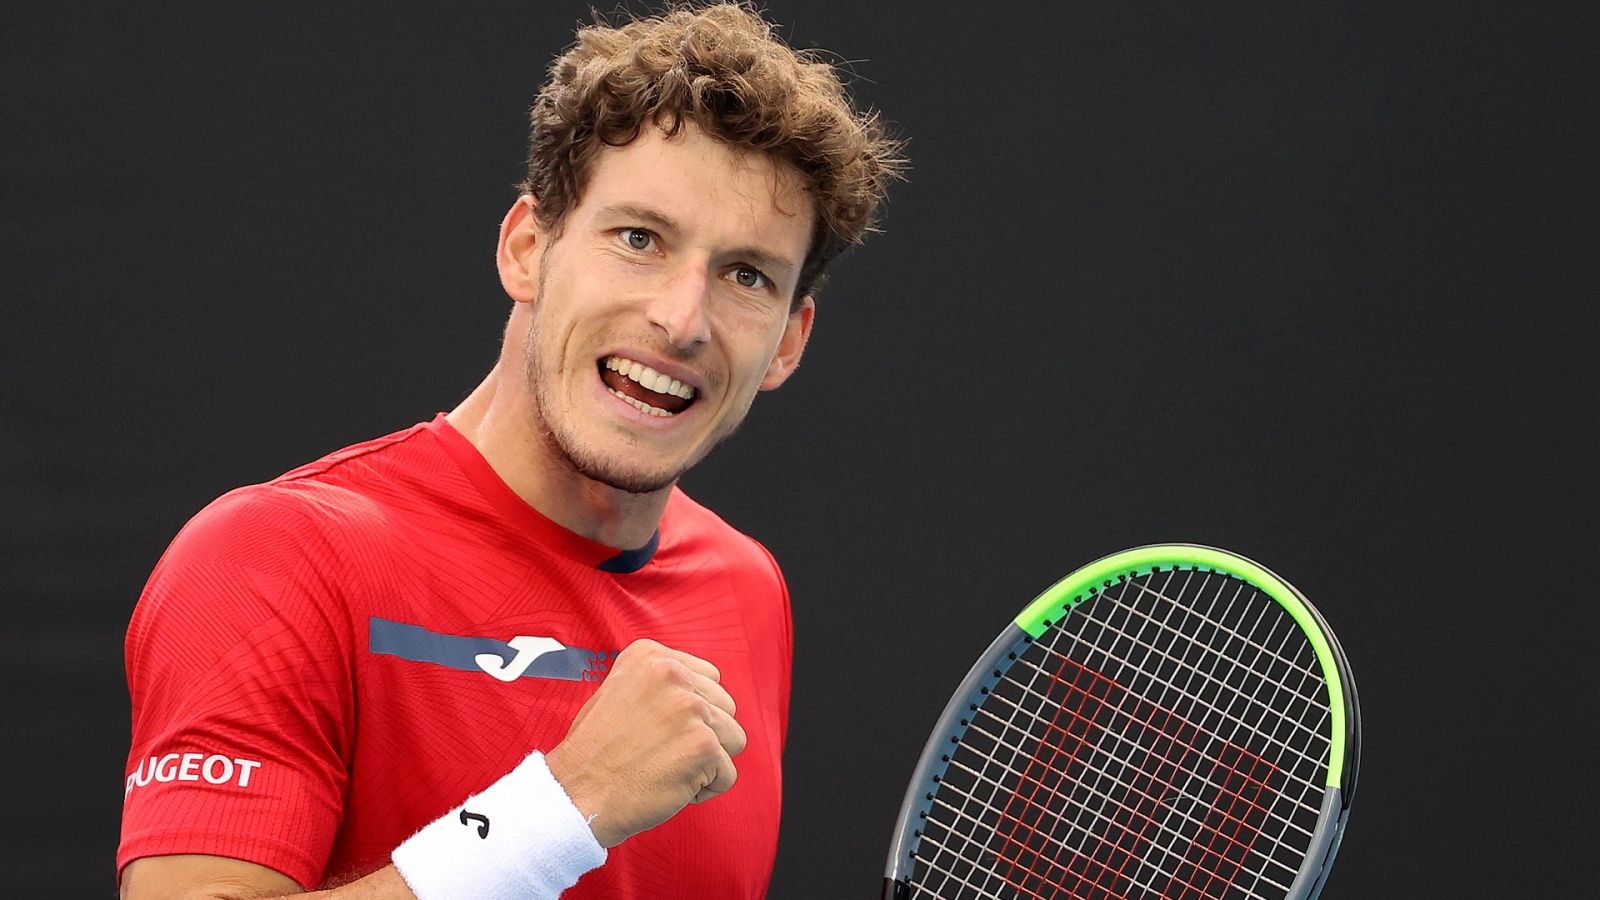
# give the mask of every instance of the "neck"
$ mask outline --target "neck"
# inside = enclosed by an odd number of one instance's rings
[[[446,418],[484,457],[495,472],[518,496],[543,515],[574,533],[617,549],[632,549],[645,545],[657,529],[672,489],[668,488],[648,494],[636,494],[616,489],[579,473],[536,427],[530,414],[532,401],[512,361],[503,355],[491,372]]]

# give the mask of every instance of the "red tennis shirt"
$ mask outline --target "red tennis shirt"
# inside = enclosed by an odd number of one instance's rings
[[[185,526],[157,565],[134,612],[125,643],[133,722],[118,867],[145,856],[191,852],[232,857],[276,868],[309,890],[381,868],[400,841],[512,769],[530,750],[554,748],[619,651],[637,638],[651,638],[716,664],[749,739],[733,789],[627,841],[565,895],[574,898],[761,897],[776,853],[792,649],[788,596],[778,568],[766,550],[675,489],[651,545],[622,553],[565,530],[521,501],[443,415],[402,432],[344,449],[265,484],[236,489],[211,504]]]

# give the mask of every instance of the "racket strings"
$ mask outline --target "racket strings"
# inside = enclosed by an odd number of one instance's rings
[[[1320,757],[1314,753],[1306,753],[1287,742],[1265,733],[1264,738],[1271,744],[1285,752],[1301,756],[1308,762],[1315,763]],[[1125,710],[1115,707],[1108,707],[1107,711],[1114,718],[1120,717],[1126,720],[1126,727],[1140,728],[1144,723]],[[1245,722],[1205,703],[1207,713],[1215,713],[1217,718],[1240,727],[1249,727]],[[1060,705],[1046,696],[1022,689],[1036,699],[1041,709]],[[1320,789],[1320,785],[1296,775],[1290,775],[1309,789]],[[1019,665],[1048,674],[1044,669],[1024,660],[1019,660]],[[1211,733],[1202,739],[1213,742],[1223,747],[1229,746]],[[1220,762],[1216,757],[1196,748],[1206,762]],[[1128,739],[1119,737],[1116,730],[1107,728],[1108,733],[1113,739],[1125,741]],[[1071,666],[1070,658],[1060,657],[1066,666]],[[1005,703],[1011,702],[1002,696],[996,698]],[[1321,741],[1326,744],[1326,738]]]
[[[1186,698],[1191,704],[1184,719],[1192,721],[1214,739],[1225,729],[1235,735],[1241,730],[1256,729],[1255,734],[1267,749],[1275,753],[1274,764],[1281,764],[1285,755],[1297,757],[1300,764],[1292,775],[1309,789],[1321,789],[1321,783],[1314,780],[1315,772],[1325,758],[1329,743],[1326,728],[1329,712],[1326,708],[1316,709],[1303,703],[1297,710],[1305,721],[1325,726],[1321,732],[1282,714],[1294,700],[1286,698],[1279,709],[1265,708],[1259,710],[1256,724],[1246,721],[1247,710],[1234,711],[1231,704],[1219,707],[1217,690],[1200,690]],[[1045,652],[1059,665],[1071,665],[1070,657],[1051,648]],[[1095,653],[1093,645],[1074,639],[1078,650],[1086,654]],[[1293,730],[1287,735],[1278,733],[1286,724]],[[1236,700],[1239,695],[1222,694],[1221,699]],[[1019,664],[1036,667],[1031,661],[1019,660]],[[1108,660],[1118,661],[1118,657],[1105,653]],[[1259,730],[1262,724],[1270,725],[1266,730]]]
[[[1172,807],[1173,813],[1180,821],[1175,824],[1169,820],[1158,820],[1141,809],[1121,801],[1109,794],[1090,788],[1089,792],[1099,801],[1116,806],[1119,812],[1143,821],[1144,827],[1152,825],[1176,842],[1191,840],[1204,824],[1179,807]],[[958,758],[951,760],[950,765],[966,773],[973,779],[974,787],[981,782],[993,790],[1008,789],[1007,785],[965,764]],[[932,803],[980,828],[994,828],[997,821],[974,818],[970,813],[935,796]],[[1069,800],[1055,788],[1044,784],[1008,766],[1000,766],[1003,775],[1016,776],[1018,782],[1029,781],[1039,785],[1059,804],[1065,804]],[[1262,864],[1279,868],[1291,879],[1295,873],[1293,869],[1254,848],[1234,842],[1242,852],[1256,856]],[[1077,852],[1082,849],[1081,843],[1069,844],[1064,836],[1048,835],[1044,839],[1058,850]],[[1070,831],[1089,841],[1097,836],[1082,822],[1066,818],[1065,823]],[[1149,862],[1158,873],[1169,878],[1176,878],[1176,873],[1163,868],[1159,858]],[[1046,803],[1041,806],[1046,811],[1059,809]],[[1184,797],[1193,802],[1199,802],[1199,797]],[[993,807],[984,807],[984,811],[991,811]]]
[[[968,737],[953,750],[917,847],[911,896],[954,898],[1073,897],[1263,898],[1284,895],[1315,824],[1327,751],[1325,689],[1308,644],[1281,607],[1236,579],[1185,571],[1172,595],[1174,572],[1130,579],[1080,605],[1032,644],[969,719]]]
[[[1025,752],[1015,744],[1008,744],[998,736],[974,724],[971,728],[1016,755]],[[1199,802],[1204,799],[1188,785],[1181,786],[1172,785],[1174,797],[1194,802]],[[1096,777],[1096,783],[1102,779],[1108,779],[1116,784],[1117,776],[1107,771],[1094,768],[1092,764],[1086,762],[1081,765],[1083,771]],[[1273,810],[1264,810],[1269,817],[1277,819],[1287,826],[1298,829],[1309,839],[1312,833]],[[1119,803],[1114,797],[1099,791],[1093,784],[1084,784],[1083,789],[1110,803]],[[1005,774],[1024,778],[1023,774],[1003,763],[993,756],[989,758]],[[985,707],[975,712],[973,716],[986,715],[998,722],[1002,721]],[[1181,809],[1174,807],[1175,814],[1193,823],[1193,817]],[[1119,744],[1132,744],[1115,732],[1107,732]],[[1225,786],[1216,782],[1207,781],[1206,785],[1221,791]],[[1149,749],[1134,745],[1134,753],[1149,754]],[[1124,768],[1130,767],[1129,761],[1113,758],[1112,762],[1117,762]],[[1226,765],[1220,760],[1207,760],[1218,766]],[[1054,798],[1065,803],[1066,798],[1057,793]]]
[[[1232,784],[1240,779],[1239,766],[1244,757],[1236,748],[1222,742],[1214,758],[1204,759],[1204,752],[1192,742],[1202,737],[1194,726],[1135,692],[1128,692],[1102,675],[1075,664],[1061,654],[1056,654],[1056,671],[1049,674],[1053,684],[1068,684],[1069,690],[1064,698],[1074,707],[1088,710],[1088,716],[1068,709],[1069,718],[1093,727],[1095,715],[1107,709],[1127,714],[1130,722],[1119,727],[1115,719],[1103,725],[1095,749],[1122,758],[1118,776],[1090,766],[1074,775],[1070,768],[1061,775],[1081,784],[1092,772],[1095,785],[1110,777],[1114,785],[1125,781],[1123,793],[1132,795],[1134,813],[1170,811],[1176,808],[1170,801],[1183,798],[1185,792],[1172,782],[1179,772],[1198,770],[1200,762],[1207,762],[1220,774],[1217,795],[1230,798],[1227,806],[1214,805],[1202,815],[1212,818],[1191,833],[1178,835],[1192,839],[1182,846],[1193,846],[1193,837],[1206,836],[1206,852],[1216,852],[1218,838],[1224,842],[1219,855],[1250,850],[1233,836],[1255,826],[1249,820],[1266,812],[1248,800],[1242,810],[1233,809],[1246,793],[1259,794],[1267,787],[1257,776],[1261,761],[1251,756],[1243,774],[1243,785]],[[1116,810],[1091,800],[1081,804],[1075,820],[1096,816],[1104,821],[1098,830],[1115,836],[1106,845],[1121,856],[1121,862],[1109,884],[1103,876],[1094,878],[1090,889],[1104,884],[1113,889],[1129,863],[1135,864],[1135,873],[1154,862],[1154,852],[1142,858],[1123,847],[1125,841],[1136,849],[1154,819],[1148,814],[1132,817],[1123,814],[1129,805],[1119,802]],[[1169,871],[1156,862],[1153,874],[1162,874],[1186,892],[1202,893],[1209,879],[1198,886],[1179,871],[1196,878],[1200,868],[1174,855],[1174,869]],[[1156,735],[1156,740],[1147,749],[1134,742],[1133,753],[1105,743],[1107,738],[1119,738],[1122,732]],[[1171,855],[1171,846],[1162,846],[1160,833],[1152,838],[1152,850]],[[1040,735],[1043,746],[1058,747],[1063,743],[1047,733]],[[1043,771],[1049,771],[1054,761],[1039,755],[1033,761]],[[1087,841],[1077,849],[1092,851],[1096,845]],[[1051,721],[1058,721],[1065,706],[1052,714]],[[1134,699],[1133,711],[1124,708],[1129,697]],[[1117,702],[1105,702],[1109,696],[1118,696]],[[1090,681],[1086,688],[1081,682],[1086,676]],[[1138,759],[1142,749],[1148,758]]]
[[[1221,662],[1229,666],[1220,678],[1183,659],[1175,658],[1153,644],[1123,631],[1120,635],[1177,667],[1187,670],[1215,688],[1214,692],[1184,688],[1188,696],[1202,703],[1212,692],[1240,698],[1289,726],[1302,730],[1304,739],[1329,743],[1325,729],[1307,725],[1293,716],[1287,716],[1278,705],[1277,692],[1294,695],[1283,682],[1290,674],[1300,676],[1298,695],[1309,703],[1311,699],[1305,692],[1307,686],[1320,687],[1321,674],[1314,655],[1298,660],[1291,660],[1226,626],[1173,608],[1195,621],[1195,637],[1203,637],[1203,629],[1208,626],[1229,645],[1235,637],[1241,646],[1229,652],[1191,638],[1180,629],[1154,619],[1135,605],[1121,602],[1117,594],[1108,594],[1107,599],[1129,615],[1154,624],[1177,640],[1197,649],[1202,659],[1209,655],[1213,663]],[[1096,644],[1062,630],[1057,633],[1087,648]],[[1238,657],[1247,647],[1259,653],[1247,666]],[[1263,687],[1273,692],[1271,703],[1254,695]],[[1266,604],[1260,604],[1258,620],[1270,610]],[[1141,585],[1133,584],[1133,589],[1154,594]],[[1278,621],[1293,621],[1279,612]],[[1141,667],[1134,667],[1135,678],[1144,671]],[[1266,671],[1273,660],[1282,664]],[[1129,665],[1128,661],[1118,659],[1119,664]],[[1235,685],[1229,679],[1240,679]]]
[[[1244,823],[1246,819],[1260,818],[1260,810],[1247,803],[1243,808],[1241,816],[1228,815],[1228,811],[1236,805],[1240,795],[1236,787],[1247,788],[1251,794],[1259,794],[1266,786],[1257,779],[1249,777],[1260,770],[1261,761],[1251,755],[1253,761],[1241,784],[1231,785],[1225,783],[1218,788],[1223,796],[1231,798],[1228,807],[1221,807],[1225,812],[1217,827],[1202,833],[1208,836],[1206,842],[1200,845],[1205,853],[1214,854],[1214,858],[1204,859],[1200,862],[1220,868],[1222,863],[1233,861],[1226,859],[1227,854],[1218,852],[1217,840],[1220,836],[1225,842],[1222,851],[1238,850],[1239,842],[1232,839],[1232,833],[1239,831],[1247,823],[1250,827],[1249,835],[1258,834],[1259,822]],[[1226,767],[1218,769],[1224,772],[1224,779],[1238,779],[1239,775],[1234,762],[1243,757],[1229,743],[1222,743],[1223,758],[1216,760]],[[1150,616],[1141,616],[1142,621],[1129,618],[1126,614],[1137,610],[1124,607],[1117,612],[1124,613],[1122,625],[1125,631],[1128,622],[1137,622],[1139,629],[1135,633],[1136,638],[1140,637],[1150,624],[1166,624],[1178,607],[1169,607],[1166,616],[1158,623]],[[1174,672],[1184,674],[1183,687],[1192,693],[1195,688],[1195,676],[1209,674],[1216,671],[1216,664],[1225,660],[1221,658],[1214,658],[1206,671],[1192,666],[1186,671],[1180,667]],[[1219,732],[1228,731],[1230,737],[1237,737],[1239,727],[1245,724],[1240,716],[1229,716],[1216,722],[1213,729]],[[1224,617],[1237,605],[1239,599],[1238,590],[1242,583],[1219,580],[1219,587],[1231,583],[1237,586],[1230,594]],[[1271,652],[1272,636],[1270,631],[1263,641],[1251,642],[1258,648],[1257,655],[1262,651]],[[1107,659],[1105,668],[1125,674],[1130,671],[1124,662],[1115,668],[1108,664],[1113,660]],[[1152,699],[1162,702],[1168,702],[1167,691],[1158,691]],[[1066,631],[1052,643],[1059,648],[1061,637],[1075,637],[1071,631]],[[1152,641],[1136,640],[1134,644],[1141,644],[1157,650]],[[1111,592],[1107,600],[1113,603],[1117,602],[1116,592]],[[1112,626],[1118,625],[1117,616],[1113,615],[1108,620]],[[1193,767],[1190,771],[1190,781],[1199,771]],[[1194,718],[1193,708],[1184,710],[1190,718]],[[1233,707],[1231,703],[1222,711],[1233,713]],[[1232,722],[1231,727],[1225,727],[1225,723],[1230,718]],[[1269,775],[1277,773],[1276,769],[1266,770]],[[1215,601],[1210,614],[1215,616]],[[1196,633],[1203,636],[1204,632],[1197,629]],[[1262,607],[1258,606],[1258,621]],[[1228,629],[1236,634],[1237,629]],[[1226,874],[1225,871],[1212,874]],[[1159,640],[1159,631],[1155,636]],[[1110,657],[1117,656],[1111,652]],[[1289,629],[1285,629],[1285,637]]]
[[[1281,792],[1278,805],[1289,816],[1273,816],[1282,823],[1266,844],[1286,868],[1299,869],[1319,814],[1331,741],[1327,738],[1330,715],[1326,685],[1316,664],[1315,652],[1291,616],[1251,588],[1245,595],[1256,612],[1244,632],[1229,625],[1236,602],[1231,601],[1221,616],[1210,615],[1194,624],[1196,636],[1205,639],[1207,623],[1216,626],[1209,639],[1225,642],[1221,661],[1238,662],[1228,684],[1240,688],[1229,700],[1225,714],[1241,699],[1259,702],[1262,690],[1272,692],[1271,708],[1262,710],[1253,726],[1233,716],[1228,740],[1239,741],[1242,728],[1246,739],[1298,783],[1298,790]],[[1109,592],[1111,602],[1130,614],[1142,615],[1138,604],[1122,601],[1126,591],[1148,592],[1145,581],[1132,580],[1121,590]],[[1169,604],[1173,610],[1183,610],[1180,604],[1152,591],[1152,601]],[[1204,577],[1230,583],[1226,575]],[[1285,730],[1285,725],[1298,725],[1301,733]],[[1259,670],[1270,677],[1248,679]],[[1069,630],[1061,635],[1076,638]],[[1264,881],[1265,872],[1255,874]],[[1247,647],[1257,652],[1248,656]],[[1291,829],[1301,837],[1289,835]]]

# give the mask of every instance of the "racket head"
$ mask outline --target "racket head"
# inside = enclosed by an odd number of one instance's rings
[[[1345,654],[1321,615],[1299,590],[1257,563],[1228,551],[1195,544],[1162,544],[1124,550],[1079,568],[1042,593],[989,646],[952,696],[925,747],[901,807],[885,872],[884,898],[957,900],[1056,897],[1164,897],[1271,900],[1315,898],[1322,888],[1343,831],[1358,771],[1360,736],[1359,701]]]

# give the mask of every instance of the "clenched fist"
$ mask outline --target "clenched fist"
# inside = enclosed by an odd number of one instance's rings
[[[719,684],[720,674],[713,664],[646,639],[632,643],[620,653],[599,690],[582,706],[564,740],[546,755],[547,765],[589,823],[597,841],[608,849],[639,832],[661,824],[691,802],[700,802],[727,791],[738,776],[732,760],[746,745],[746,733],[735,720],[735,702]]]

